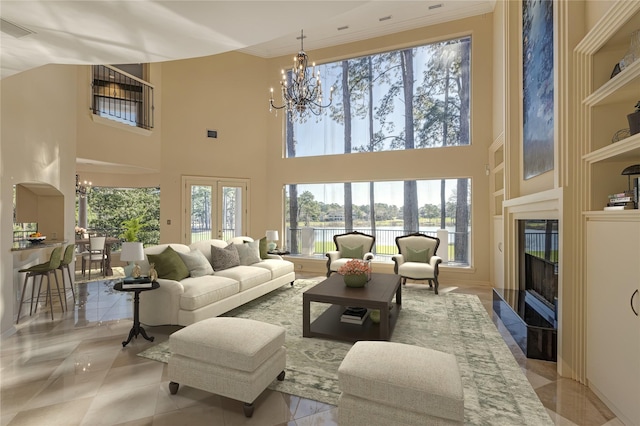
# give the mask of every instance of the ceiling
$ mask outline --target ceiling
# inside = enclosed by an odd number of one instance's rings
[[[312,50],[361,40],[491,12],[497,0],[429,0],[415,1],[393,0],[356,1],[340,0],[304,1],[237,0],[233,1],[166,1],[146,0],[110,1],[0,0],[0,79],[26,70],[48,64],[117,64],[158,62],[207,56],[236,50],[266,58],[292,54],[300,50],[300,30],[305,29],[304,50]],[[147,173],[151,170],[77,158],[77,170],[84,171],[130,174]]]
[[[491,12],[496,0],[350,1],[346,0],[300,1],[241,0],[229,1],[165,1],[147,0],[113,1],[0,0],[0,15],[2,19],[0,43],[1,78],[46,64],[115,64],[157,62],[205,56],[236,50],[267,58],[296,53],[300,48],[300,29],[305,31],[305,51],[326,47]]]

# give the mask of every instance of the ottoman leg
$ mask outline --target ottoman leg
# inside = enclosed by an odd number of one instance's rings
[[[285,372],[284,370],[277,376],[277,380],[279,381],[283,381],[285,377]]]
[[[252,417],[254,409],[254,407],[253,403],[244,403],[243,406],[243,410],[245,417],[250,418]]]
[[[171,394],[174,395],[177,393],[179,387],[179,383],[174,382],[170,382],[169,385],[169,389]]]

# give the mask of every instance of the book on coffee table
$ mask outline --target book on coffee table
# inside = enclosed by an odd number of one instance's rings
[[[350,323],[355,324],[362,325],[368,316],[369,314],[369,310],[365,308],[354,308],[350,307],[345,310],[341,316],[341,322]]]

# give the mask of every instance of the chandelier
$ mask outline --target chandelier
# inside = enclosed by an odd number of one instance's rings
[[[282,105],[277,107],[274,103],[273,88],[271,88],[270,105],[270,111],[284,109],[289,115],[291,122],[297,117],[302,123],[312,114],[317,116],[321,114],[323,109],[331,105],[333,92],[333,87],[330,88],[330,95],[328,103],[323,105],[322,92],[322,87],[319,70],[316,73],[315,63],[312,63],[312,69],[309,73],[308,61],[308,57],[304,50],[303,45],[304,35],[301,29],[301,48],[297,55],[293,58],[294,64],[290,71],[282,70],[281,90],[282,96]]]
[[[85,180],[84,182],[80,182],[79,176],[80,175],[76,174],[76,183],[75,188],[77,196],[78,195],[82,198],[84,198],[90,189],[92,184],[92,183]]]

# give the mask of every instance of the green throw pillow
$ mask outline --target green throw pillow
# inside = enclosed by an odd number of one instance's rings
[[[267,259],[269,258],[268,253],[268,248],[266,236],[262,237],[259,241],[259,250],[260,258],[263,259]]]
[[[415,250],[411,248],[407,247],[404,255],[406,262],[413,262],[428,263],[430,259],[430,249]]]
[[[177,252],[169,246],[161,253],[156,255],[151,254],[147,255],[148,261],[155,264],[155,268],[158,274],[158,278],[168,279],[178,281],[179,281],[190,276],[189,270]]]
[[[363,246],[351,247],[343,245],[342,245],[340,249],[340,257],[345,258],[362,259],[364,255]]]

